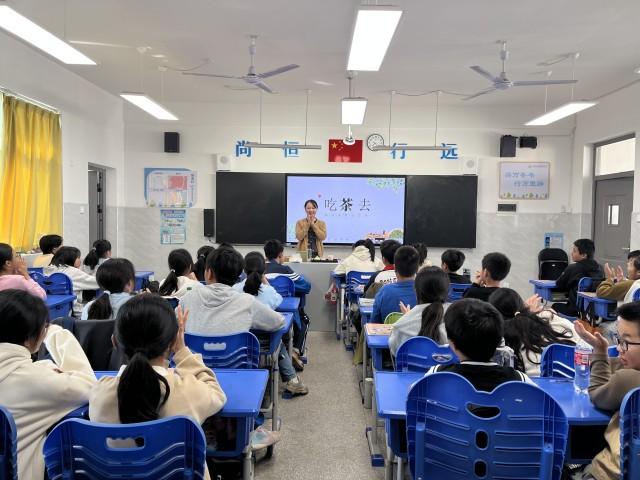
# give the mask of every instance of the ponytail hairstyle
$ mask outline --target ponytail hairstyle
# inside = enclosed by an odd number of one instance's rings
[[[207,257],[215,248],[209,245],[204,245],[198,249],[197,254],[197,259],[195,265],[194,263],[193,271],[199,281],[205,281],[204,273],[206,268],[206,261]]]
[[[96,266],[100,263],[100,259],[104,258],[105,254],[112,250],[111,243],[107,240],[97,240],[93,243],[93,247],[91,250],[86,256],[84,260],[84,265],[89,267],[91,270],[95,270]]]
[[[108,319],[112,319],[113,311],[110,301],[110,294],[125,292],[128,285],[135,281],[135,270],[133,265],[129,260],[122,258],[114,258],[100,266],[96,273],[96,280],[98,284],[103,291],[102,295],[93,302],[89,308],[88,313],[88,318],[93,320]]]
[[[162,284],[158,293],[162,296],[168,296],[174,293],[178,288],[178,277],[190,274],[193,267],[193,260],[190,253],[184,249],[177,249],[172,251],[171,251],[168,257],[168,264],[171,271]]]
[[[158,411],[167,400],[170,394],[168,381],[152,367],[150,360],[164,356],[174,343],[178,332],[178,324],[174,311],[166,300],[159,296],[148,294],[141,294],[126,302],[118,312],[114,333],[117,347],[123,351],[128,363],[120,378],[117,390],[119,419],[121,423],[134,423],[154,420],[158,419]]]
[[[441,344],[445,343],[446,339],[442,337],[440,325],[442,324],[444,316],[444,304],[447,300],[449,287],[449,279],[446,273],[438,267],[425,267],[418,272],[415,279],[415,287],[417,299],[419,304],[430,304],[423,311],[421,325],[418,335],[427,337],[433,339],[436,343]]]
[[[353,245],[352,250],[354,250],[359,246],[364,246],[368,249],[370,253],[370,257],[372,262],[375,261],[375,246],[372,240],[370,239],[363,239],[356,241]]]
[[[75,263],[78,258],[80,258],[81,254],[80,250],[78,248],[69,246],[61,246],[55,253],[51,261],[51,265],[57,266],[59,267],[64,266],[68,266],[75,267]]]
[[[514,366],[521,371],[525,371],[524,353],[530,363],[539,364],[535,358],[531,358],[531,354],[541,354],[545,347],[553,343],[558,343],[570,345],[576,345],[572,340],[572,332],[566,329],[560,332],[553,329],[547,320],[530,311],[523,300],[517,292],[509,288],[500,288],[491,294],[488,300],[502,315],[505,321],[504,336],[506,345],[513,349],[516,361]]]
[[[262,279],[266,269],[265,261],[263,256],[260,252],[255,251],[248,253],[245,257],[245,265],[244,270],[247,276],[244,287],[244,292],[254,296],[259,294],[261,283],[262,285]]]

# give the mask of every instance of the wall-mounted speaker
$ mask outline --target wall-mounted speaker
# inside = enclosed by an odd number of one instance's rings
[[[478,157],[472,156],[461,156],[462,166],[462,175],[478,175]]]
[[[216,155],[216,171],[232,171],[233,163],[233,158],[228,155]]]
[[[215,236],[215,209],[203,209],[204,231],[204,236],[211,238]]]
[[[164,132],[164,153],[180,153],[180,137],[178,132]]]
[[[500,142],[500,157],[516,157],[516,143],[517,137],[509,135],[502,135]]]
[[[521,136],[523,137],[519,137],[519,147],[522,148],[528,148],[535,149],[537,146],[537,137],[527,136]]]

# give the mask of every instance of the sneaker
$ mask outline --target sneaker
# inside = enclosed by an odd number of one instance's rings
[[[259,427],[252,432],[251,433],[251,441],[250,439],[251,449],[254,451],[269,447],[269,446],[273,445],[281,440],[281,432],[268,430],[261,427]]]
[[[291,355],[291,358],[292,364],[295,370],[300,372],[304,370],[304,364],[300,358],[299,355],[295,349],[294,349]]]
[[[300,381],[299,377],[296,377],[285,383],[285,390],[295,395],[306,395],[309,391],[307,387]]]

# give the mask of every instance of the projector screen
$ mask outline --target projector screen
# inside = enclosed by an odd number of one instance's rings
[[[404,234],[405,200],[405,177],[360,176],[300,175],[287,175],[286,210],[287,234],[287,242],[297,242],[295,235],[295,223],[306,216],[304,206],[306,200],[313,199],[318,203],[317,218],[327,224],[327,237],[324,244],[350,244],[360,239],[369,238],[378,243],[389,238],[403,242]]]

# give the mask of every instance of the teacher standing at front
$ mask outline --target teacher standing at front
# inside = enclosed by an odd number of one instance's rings
[[[309,260],[317,256],[322,257],[324,252],[322,241],[326,239],[327,233],[325,222],[316,218],[318,206],[317,201],[310,199],[305,202],[304,206],[306,214],[305,218],[301,219],[296,222],[296,237],[298,241],[298,251],[311,251],[311,256]]]

